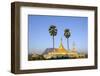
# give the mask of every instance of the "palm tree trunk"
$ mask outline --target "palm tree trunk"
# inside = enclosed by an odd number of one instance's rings
[[[67,37],[67,47],[69,51],[69,39]]]
[[[54,48],[54,35],[53,37],[53,50]]]

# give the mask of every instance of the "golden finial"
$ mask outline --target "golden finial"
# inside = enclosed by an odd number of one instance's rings
[[[63,48],[62,41],[62,37],[61,39],[59,48]]]
[[[61,38],[61,44],[62,42],[62,36]]]

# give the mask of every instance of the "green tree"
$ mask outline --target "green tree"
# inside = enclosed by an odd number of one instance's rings
[[[64,31],[64,35],[67,39],[67,47],[69,51],[69,38],[71,35],[71,33],[69,29],[65,29]]]
[[[54,36],[58,35],[57,34],[57,30],[56,26],[52,25],[49,27],[49,32],[50,34],[53,38],[53,50],[54,48]]]

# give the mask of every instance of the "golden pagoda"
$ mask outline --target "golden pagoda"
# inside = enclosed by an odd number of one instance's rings
[[[59,48],[48,48],[43,55],[45,59],[49,59],[53,58],[56,59],[58,57],[67,57],[71,59],[72,58],[85,58],[85,54],[79,54],[77,51],[76,46],[75,48],[75,43],[73,43],[73,48],[70,50],[66,50],[63,46],[62,41],[62,37],[60,43]]]
[[[44,54],[44,57],[48,59],[49,58],[58,56],[63,55],[61,56],[66,55],[67,55],[68,51],[64,48],[62,43],[62,39],[61,37],[61,41],[59,47],[60,48],[55,48],[51,50],[46,54]]]
[[[56,53],[61,54],[67,54],[68,52],[63,46],[62,42],[62,38],[61,37],[61,41],[59,46],[60,47],[55,49],[56,51]]]
[[[65,49],[62,43],[62,37],[60,43],[59,48],[46,48],[45,52],[42,54],[41,53],[42,57],[40,57],[46,60],[53,59],[70,59],[83,58],[87,58],[87,54],[78,52],[76,48],[75,43],[73,43],[73,45],[72,49],[69,50]],[[34,59],[39,57],[40,58],[39,56],[41,55],[35,54],[33,52],[32,58]]]

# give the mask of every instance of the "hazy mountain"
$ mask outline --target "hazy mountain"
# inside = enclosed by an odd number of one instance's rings
[[[43,54],[47,54],[49,52],[53,51],[53,48],[47,48],[44,52]]]
[[[31,49],[27,52],[30,54],[34,54],[33,53],[37,54],[41,54],[44,53],[40,50],[42,49]]]

